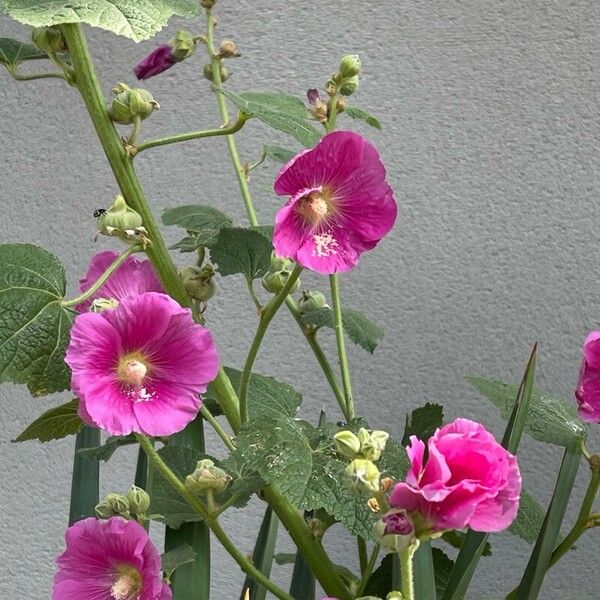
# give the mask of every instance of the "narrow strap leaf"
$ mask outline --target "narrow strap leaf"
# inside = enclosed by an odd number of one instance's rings
[[[136,486],[148,491],[147,487],[148,483],[148,459],[146,454],[141,447],[138,452],[138,453],[134,483]]]
[[[99,462],[88,460],[79,455],[79,450],[100,446],[100,431],[96,428],[85,426],[76,436],[75,452],[74,456],[69,519],[70,525],[82,519],[95,515],[95,507],[99,501]]]
[[[421,600],[437,600],[436,591],[434,567],[431,546],[429,542],[421,542],[413,558],[413,570],[415,597]]]
[[[316,592],[316,579],[313,573],[299,548],[296,552],[296,554],[290,587],[290,595],[297,600],[315,600]]]
[[[271,507],[267,507],[263,519],[255,545],[252,557],[253,564],[267,577],[269,577],[273,563],[279,523],[278,519]],[[246,577],[239,600],[244,600],[249,591],[249,597],[253,600],[265,600],[266,596],[266,589],[258,584],[251,577]]]

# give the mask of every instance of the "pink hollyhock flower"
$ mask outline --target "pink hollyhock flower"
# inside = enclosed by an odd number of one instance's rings
[[[58,570],[54,580],[52,600],[172,600],[172,593],[168,585],[162,580],[160,555],[144,528],[135,521],[128,521],[118,516],[105,520],[90,518],[77,522],[68,529],[65,535],[66,550],[57,560]]]
[[[411,437],[407,453],[411,464],[405,482],[397,483],[389,499],[392,506],[406,509],[415,523],[419,534],[468,527],[478,531],[490,532],[503,530],[509,526],[517,515],[521,486],[521,477],[516,458],[503,448],[481,424],[465,419],[458,419],[438,430],[428,441],[428,459],[424,462],[425,444],[415,436]]]
[[[600,331],[594,331],[589,333],[584,342],[583,351],[583,359],[578,383],[575,395],[579,406],[579,415],[584,421],[589,422],[600,423]]]
[[[396,219],[397,209],[392,190],[385,179],[386,172],[376,149],[360,135],[346,130],[326,134],[314,148],[300,153],[287,164],[278,174],[274,187],[276,194],[292,196],[277,215],[273,240],[276,254],[292,258],[305,267],[317,272],[330,274],[350,270],[356,265],[362,252],[372,249],[391,229]]]
[[[78,312],[85,312],[89,310],[94,300],[102,299],[120,301],[125,297],[138,295],[147,292],[164,292],[149,260],[140,260],[130,255],[112,274],[106,282],[87,300],[77,306]],[[80,292],[86,292],[118,257],[118,253],[111,251],[97,253],[91,260],[87,272],[84,277],[79,280]]]
[[[181,307],[167,295],[150,292],[139,295],[123,298],[118,307],[98,313],[90,312],[76,316],[65,360],[72,369],[72,389],[80,398],[80,416],[87,422],[103,429],[115,436],[138,432],[153,436],[168,436],[183,429],[197,415],[201,402],[198,394],[206,391],[208,383],[216,377],[219,366],[217,351],[210,332],[194,322],[190,311]]]
[[[134,73],[139,80],[146,80],[167,70],[180,61],[174,53],[172,47],[166,43],[158,47],[141,61],[134,68]]]

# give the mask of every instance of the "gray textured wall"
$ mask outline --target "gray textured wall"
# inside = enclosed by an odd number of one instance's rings
[[[221,0],[219,34],[236,39],[245,57],[232,65],[231,89],[281,89],[299,95],[325,81],[344,52],[360,52],[365,69],[356,103],[381,117],[385,132],[366,132],[380,147],[402,211],[395,231],[343,281],[344,300],[386,326],[387,337],[373,358],[352,347],[351,356],[359,411],[371,414],[373,424],[401,431],[405,411],[426,401],[444,402],[448,419],[461,415],[480,419],[499,435],[503,426],[495,410],[473,392],[461,378],[466,372],[517,380],[532,341],[540,341],[539,386],[570,398],[576,378],[583,335],[600,321],[598,301],[600,262],[598,191],[599,179],[598,66],[600,6],[596,0],[540,0],[352,1]],[[55,80],[17,84],[0,72],[1,203],[1,241],[34,241],[52,250],[67,266],[72,287],[94,251],[112,246],[106,239],[92,244],[93,209],[108,204],[117,190],[76,92]],[[0,479],[0,595],[5,598],[48,599],[56,555],[61,551],[68,503],[73,440],[16,446],[9,442],[43,410],[64,398],[30,399],[24,387],[0,387],[1,474]],[[135,161],[155,211],[185,203],[204,202],[223,208],[244,223],[243,211],[222,139],[150,151]],[[163,109],[144,124],[144,138],[217,125],[215,99],[200,73],[201,56],[148,83]],[[257,365],[263,372],[278,373],[305,393],[302,414],[312,420],[323,403],[335,414],[311,355],[284,312],[270,331]],[[253,332],[255,317],[239,280],[227,279],[208,313],[226,363],[240,365]],[[543,599],[596,598],[599,536],[591,534],[550,574],[542,594]],[[518,581],[529,547],[506,534],[494,539],[494,557],[483,560],[470,598],[496,598]],[[155,42],[140,45],[96,31],[88,32],[106,95],[118,80],[132,82],[131,67]],[[543,501],[548,501],[561,450],[524,440],[521,464],[527,486]],[[251,186],[262,221],[270,223],[280,201],[268,190],[276,168],[268,164],[252,178]],[[225,520],[243,551],[251,551],[260,505],[249,511],[228,513]],[[255,159],[265,141],[291,142],[253,122],[238,136],[244,160]],[[222,579],[212,585],[215,600],[237,597],[241,576],[233,563],[216,550]],[[115,473],[102,475],[105,492],[126,487],[134,456],[123,450],[110,464]],[[2,17],[0,36],[25,37],[25,29]],[[341,535],[328,541],[336,555],[344,559],[349,539]],[[572,520],[588,476],[583,468],[568,519]],[[165,41],[181,22],[176,22],[157,38]],[[276,569],[281,581],[290,574],[288,566]],[[591,446],[599,449],[600,437],[596,429]]]

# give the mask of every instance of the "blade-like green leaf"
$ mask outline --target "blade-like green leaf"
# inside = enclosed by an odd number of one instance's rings
[[[218,266],[218,272],[223,276],[238,274],[242,274],[252,279],[256,279],[266,274],[269,269],[273,247],[271,242],[259,232],[243,228],[223,228],[219,233],[217,240],[211,247],[211,258]]]
[[[467,533],[457,530],[446,531],[442,536],[441,539],[453,547],[460,550],[460,549],[464,542]],[[492,554],[491,544],[488,542],[486,542],[482,555],[483,557],[491,556]]]
[[[185,205],[165,210],[161,218],[164,225],[174,225],[185,229],[188,233],[190,239],[193,239],[197,246],[209,246],[216,242],[219,232],[225,227],[232,227],[233,223],[231,218],[217,209],[206,205]],[[176,246],[180,247],[181,242]]]
[[[71,492],[69,526],[84,518],[95,516],[95,507],[99,501],[99,463],[86,460],[79,453],[87,448],[97,446],[100,442],[100,430],[86,425],[77,435],[75,446]]]
[[[384,598],[394,589],[392,581],[393,561],[392,554],[387,554],[382,560],[380,565],[370,576],[364,591],[365,595],[378,597],[379,598]]]
[[[122,446],[136,444],[135,435],[131,434],[127,436],[111,436],[107,438],[104,444],[93,447],[87,447],[79,451],[79,455],[83,458],[89,461],[97,461],[107,462],[118,448]]]
[[[70,23],[86,23],[138,41],[150,38],[164,27],[172,16],[177,15],[190,18],[199,15],[201,7],[197,0],[74,0],[68,2],[64,0],[0,0],[0,9],[19,22],[36,27]]]
[[[179,567],[186,564],[191,563],[195,560],[196,554],[193,549],[189,544],[183,544],[161,555],[161,568],[170,577],[173,571]]]
[[[381,340],[384,336],[384,330],[358,311],[350,309],[342,309],[342,315],[343,327],[350,339],[367,351],[372,354]],[[305,314],[301,317],[304,324],[319,327],[323,327],[334,328],[334,320],[332,310],[328,307],[323,307]]]
[[[40,396],[68,389],[70,382],[70,372],[64,360],[70,330],[75,313],[61,305],[65,292],[66,283],[64,267],[54,256],[41,248],[27,244],[0,244],[0,382],[26,383],[33,396]]]
[[[290,595],[296,600],[315,600],[316,594],[316,579],[310,567],[306,561],[301,551],[297,550],[293,561],[294,565],[290,587]],[[305,517],[309,514],[305,512]]]
[[[28,43],[24,43],[10,38],[4,38],[0,37],[0,63],[12,67],[16,66],[22,62],[30,60],[47,59],[48,55],[33,45]]]
[[[42,442],[46,442],[63,438],[69,435],[75,435],[84,427],[84,423],[78,415],[78,399],[74,399],[64,404],[53,408],[45,412],[26,428],[13,442],[19,442],[36,439]]]
[[[435,579],[436,595],[439,600],[442,600],[448,581],[454,565],[454,563],[440,548],[432,548],[432,554],[434,567]]]
[[[292,151],[278,146],[270,145],[264,145],[263,150],[264,156],[276,162],[282,163],[286,163],[296,156],[297,152]]]
[[[224,94],[240,111],[254,116],[268,125],[292,136],[307,148],[313,147],[321,137],[321,133],[306,121],[307,109],[302,101],[294,97],[279,93],[271,92],[243,92],[238,94],[220,88],[220,93]]]
[[[369,125],[379,130],[382,130],[381,124],[376,118],[366,111],[362,109],[351,106],[347,106],[345,109],[346,114],[353,119],[366,121],[365,122]]]
[[[421,542],[413,558],[413,569],[415,598],[422,600],[437,600],[436,587],[432,549],[429,542]]]
[[[278,519],[271,507],[267,507],[263,519],[256,541],[252,556],[252,561],[255,567],[269,578],[274,558],[274,554],[278,530]],[[247,589],[249,592],[249,597],[255,600],[265,600],[267,590],[262,586],[256,583],[251,577],[247,576],[243,585],[240,597],[240,600],[246,600]]]
[[[522,490],[520,500],[519,510],[516,518],[507,531],[519,537],[529,543],[533,543],[537,538],[543,524],[544,516],[544,510],[540,505],[526,490]]]
[[[443,407],[438,404],[429,403],[412,411],[411,416],[407,415],[405,429],[402,444],[405,446],[409,445],[411,436],[415,436],[421,440],[425,441],[434,434],[435,430],[443,425]]]

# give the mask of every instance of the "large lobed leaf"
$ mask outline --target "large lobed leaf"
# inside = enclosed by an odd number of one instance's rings
[[[74,399],[64,404],[53,408],[45,412],[27,427],[13,442],[19,442],[36,439],[42,442],[46,442],[63,438],[69,435],[75,435],[84,427],[84,423],[78,415],[78,399]]]
[[[230,217],[217,209],[207,205],[185,205],[165,210],[161,218],[164,225],[174,225],[184,228],[188,233],[188,238],[185,238],[175,246],[183,251],[191,251],[200,246],[209,246],[216,242],[220,230],[225,227],[232,227],[233,223]]]
[[[75,313],[61,305],[65,293],[66,281],[64,267],[53,255],[39,247],[27,244],[0,244],[0,382],[27,384],[33,396],[39,396],[68,389],[70,382],[70,372],[64,358]]]
[[[0,8],[15,20],[30,26],[48,26],[69,23],[86,23],[138,41],[150,38],[164,27],[172,16],[177,15],[190,18],[200,14],[201,6],[199,0],[0,0]]]
[[[273,247],[271,241],[261,232],[245,228],[231,228],[227,227],[220,230],[217,240],[211,247],[211,258],[218,266],[218,272],[223,276],[238,274],[242,274],[251,279],[260,278],[268,272],[270,265]]]
[[[42,59],[47,59],[48,55],[33,45],[9,38],[4,38],[0,37],[0,63],[10,67],[14,67],[24,61]]]

